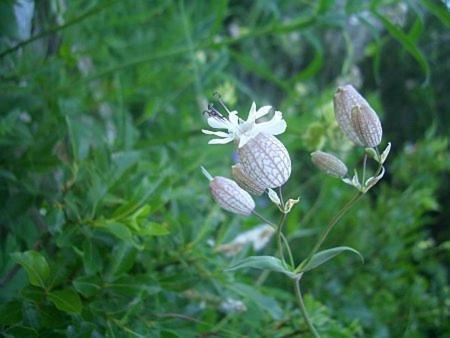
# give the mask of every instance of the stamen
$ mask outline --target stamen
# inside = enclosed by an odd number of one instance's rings
[[[213,95],[221,105],[227,112],[229,114],[231,113],[227,106],[225,104],[220,93],[216,91]]]

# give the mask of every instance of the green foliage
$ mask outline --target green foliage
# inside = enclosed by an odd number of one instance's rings
[[[230,107],[246,114],[252,101],[277,107],[287,120],[288,128],[281,138],[291,155],[295,174],[286,188],[286,196],[301,196],[300,203],[292,209],[285,228],[297,263],[305,259],[322,228],[352,196],[351,187],[320,173],[309,163],[309,152],[325,147],[340,156],[352,169],[363,152],[346,141],[334,122],[331,100],[337,85],[350,82],[359,87],[382,117],[385,139],[393,142],[384,181],[370,191],[338,225],[307,268],[319,266],[301,280],[307,309],[322,337],[416,337],[450,335],[448,272],[450,252],[448,218],[450,155],[449,148],[448,43],[449,10],[440,2],[358,1],[257,1],[253,2],[213,1],[95,1],[35,1],[30,33],[21,31],[14,1],[0,1],[0,335],[7,337],[274,337],[307,336],[307,331],[285,275],[271,271],[293,274],[277,260],[245,257],[273,255],[276,246],[273,242],[257,253],[249,246],[229,257],[218,249],[242,232],[259,224],[257,219],[232,216],[215,206],[199,168],[202,164],[221,175],[230,176],[230,146],[209,146],[199,130],[205,126],[201,113],[217,89]],[[258,210],[271,219],[266,198],[257,199]],[[365,263],[338,253],[349,250],[363,255]]]

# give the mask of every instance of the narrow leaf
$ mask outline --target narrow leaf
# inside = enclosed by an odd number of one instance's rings
[[[254,268],[263,270],[267,270],[279,272],[283,273],[292,278],[294,278],[295,274],[286,268],[281,261],[281,260],[272,256],[251,256],[240,260],[225,270],[228,271],[233,271],[244,268]]]
[[[335,257],[336,256],[345,251],[348,251],[354,253],[359,256],[362,262],[364,262],[363,256],[356,250],[350,247],[344,246],[339,246],[341,247],[337,247],[321,251],[315,254],[307,264],[302,270],[302,272],[308,271],[314,269]]]
[[[377,12],[374,12],[375,16],[380,20],[383,25],[392,37],[398,41],[405,49],[417,62],[420,66],[425,75],[424,86],[428,83],[430,75],[430,70],[428,62],[425,57],[422,53],[418,48],[412,39],[402,30],[382,15]]]

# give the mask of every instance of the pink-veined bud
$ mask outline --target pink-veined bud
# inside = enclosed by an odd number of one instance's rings
[[[352,141],[358,145],[368,147],[374,147],[380,143],[382,134],[381,124],[376,113],[369,104],[356,90],[352,85],[345,85],[337,89],[333,99],[335,115],[338,124],[345,135]],[[358,111],[354,117],[353,111]]]
[[[244,190],[234,181],[225,177],[217,176],[210,181],[210,186],[211,192],[214,198],[219,205],[224,209],[230,212],[246,216],[250,215],[253,211],[255,207],[254,201],[250,194]]]
[[[321,170],[330,175],[335,177],[342,178],[346,176],[348,170],[345,164],[338,158],[332,154],[320,151],[315,152],[311,153],[311,159],[314,164]]]
[[[285,147],[278,139],[271,135],[261,133],[250,140],[242,147],[238,149],[239,157],[242,168],[251,180],[262,186],[270,188],[276,188],[281,186],[288,180],[291,173],[291,161],[288,153]]]
[[[245,173],[240,163],[239,163],[232,166],[232,176],[239,186],[248,192],[254,195],[258,196],[262,195],[266,188],[266,187],[253,180],[249,176],[249,175]]]

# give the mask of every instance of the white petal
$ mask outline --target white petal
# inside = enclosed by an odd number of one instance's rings
[[[233,141],[233,138],[231,137],[227,138],[219,139],[213,139],[208,142],[208,144],[225,144],[230,142]]]
[[[261,132],[272,135],[277,135],[281,134],[285,131],[287,126],[286,122],[282,118],[282,113],[278,111],[276,111],[274,117],[269,121],[261,123],[256,124],[255,129],[256,127],[259,132]]]
[[[259,108],[255,115],[254,119],[256,120],[257,119],[261,118],[261,117],[266,115],[272,110],[272,106],[264,106],[260,108]]]
[[[230,123],[237,126],[239,122],[239,119],[237,111],[233,111],[229,113],[229,119]]]
[[[230,124],[230,123],[227,119],[223,118],[213,117],[209,117],[207,118],[207,122],[212,128],[219,129],[228,129]]]
[[[225,138],[230,137],[230,134],[229,134],[225,132],[217,131],[218,132],[206,130],[202,129],[202,132],[205,134],[210,135],[214,135],[216,136]]]
[[[255,102],[253,102],[248,115],[247,121],[253,120],[257,119],[255,118],[256,114],[256,106]]]

